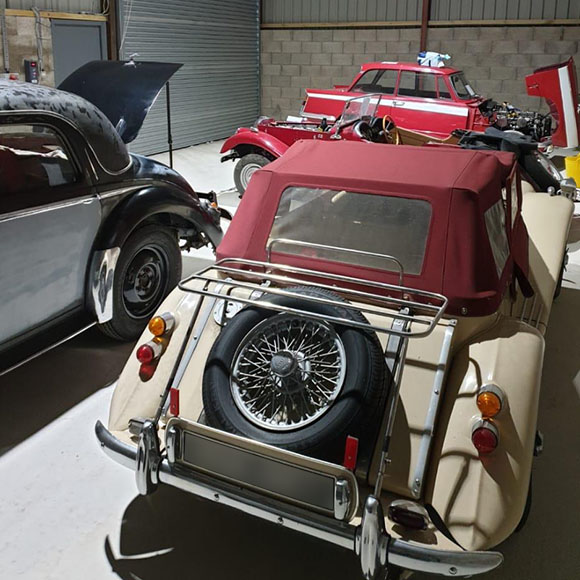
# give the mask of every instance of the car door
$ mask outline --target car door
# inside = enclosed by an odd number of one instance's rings
[[[438,138],[445,138],[456,128],[465,128],[468,115],[468,107],[452,101],[446,85],[437,79],[442,76],[433,73],[402,70],[400,75],[391,115],[398,126],[406,129],[423,132]]]
[[[85,172],[80,171],[79,152],[73,154],[72,149],[63,132],[50,124],[27,123],[25,119],[17,124],[10,122],[11,117],[0,117],[0,263],[2,267],[0,278],[0,345],[82,308],[84,304],[87,266],[94,240],[100,223],[101,207]]]

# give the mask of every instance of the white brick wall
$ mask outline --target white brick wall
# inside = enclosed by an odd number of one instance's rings
[[[330,88],[335,84],[346,84],[351,81],[363,63],[378,60],[394,60],[414,62],[419,48],[420,28],[387,29],[261,30],[262,86],[262,114],[282,118],[290,114],[298,114],[306,88]],[[452,55],[452,65],[463,70],[480,93],[500,101],[508,101],[520,107],[539,108],[539,99],[526,96],[524,77],[538,67],[560,62],[574,55],[580,78],[580,27],[477,27],[429,28],[428,50],[446,52]]]

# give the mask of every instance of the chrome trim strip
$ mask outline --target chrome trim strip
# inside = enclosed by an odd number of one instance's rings
[[[0,223],[11,221],[18,219],[40,214],[48,212],[78,205],[85,204],[91,201],[97,201],[98,197],[95,195],[88,195],[90,196],[85,196],[71,200],[33,207],[15,211],[4,214],[0,217]]]
[[[195,474],[195,481],[190,479],[192,474],[188,471],[172,467],[165,458],[159,465],[159,481],[206,499],[218,502],[248,514],[350,550],[355,548],[355,528],[342,522],[310,512],[282,504],[273,500],[268,500],[259,494],[240,490],[234,486],[220,483],[202,474]],[[402,540],[390,538],[388,542],[388,563],[408,569],[458,577],[478,574],[490,571],[500,565],[504,557],[497,552],[446,551],[425,547]],[[114,437],[99,420],[95,426],[95,433],[105,453],[115,461],[133,470],[136,464],[137,448]]]
[[[27,363],[59,346],[81,334],[90,328],[95,326],[96,322],[91,322],[91,323],[80,329],[74,333],[53,344],[46,348],[23,360],[14,365],[0,372],[0,377],[22,366]]]
[[[113,288],[115,268],[121,251],[120,247],[115,247],[104,250],[94,252],[91,266],[90,285],[90,298],[92,307],[99,323],[107,322],[113,318]]]
[[[463,577],[485,573],[497,568],[503,561],[502,553],[492,551],[455,551],[430,549],[398,539],[392,539],[389,543],[388,556],[389,564],[412,570],[453,577]]]
[[[120,195],[125,194],[138,189],[140,189],[144,186],[135,186],[127,187],[112,191],[105,193],[101,193],[97,194],[100,200],[106,199]]]
[[[413,478],[412,489],[413,498],[419,498],[422,492],[425,474],[432,440],[435,433],[435,424],[444,386],[444,379],[449,358],[452,341],[457,322],[456,320],[451,320],[445,331],[436,372],[432,388],[431,396],[426,416],[421,439],[417,461]]]

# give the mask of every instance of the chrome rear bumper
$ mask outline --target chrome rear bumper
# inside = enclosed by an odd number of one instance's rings
[[[363,541],[361,546],[361,529],[335,519],[306,510],[218,480],[214,478],[169,463],[166,457],[157,464],[155,480],[164,483],[204,498],[221,503],[262,519],[320,539],[353,551],[363,551],[368,558],[367,542]],[[491,571],[502,563],[504,557],[498,552],[478,552],[438,550],[391,537],[385,531],[380,538],[375,538],[375,546],[381,555],[382,564],[394,565],[405,569],[446,576],[459,577],[471,576]],[[137,464],[138,448],[121,441],[112,435],[99,420],[95,427],[96,435],[105,453],[115,461],[135,472]]]

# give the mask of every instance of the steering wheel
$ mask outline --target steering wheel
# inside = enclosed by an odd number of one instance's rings
[[[387,140],[396,145],[398,145],[401,143],[401,139],[400,134],[394,122],[394,121],[390,115],[385,115],[382,121],[383,131]],[[387,125],[391,125],[388,130]]]

